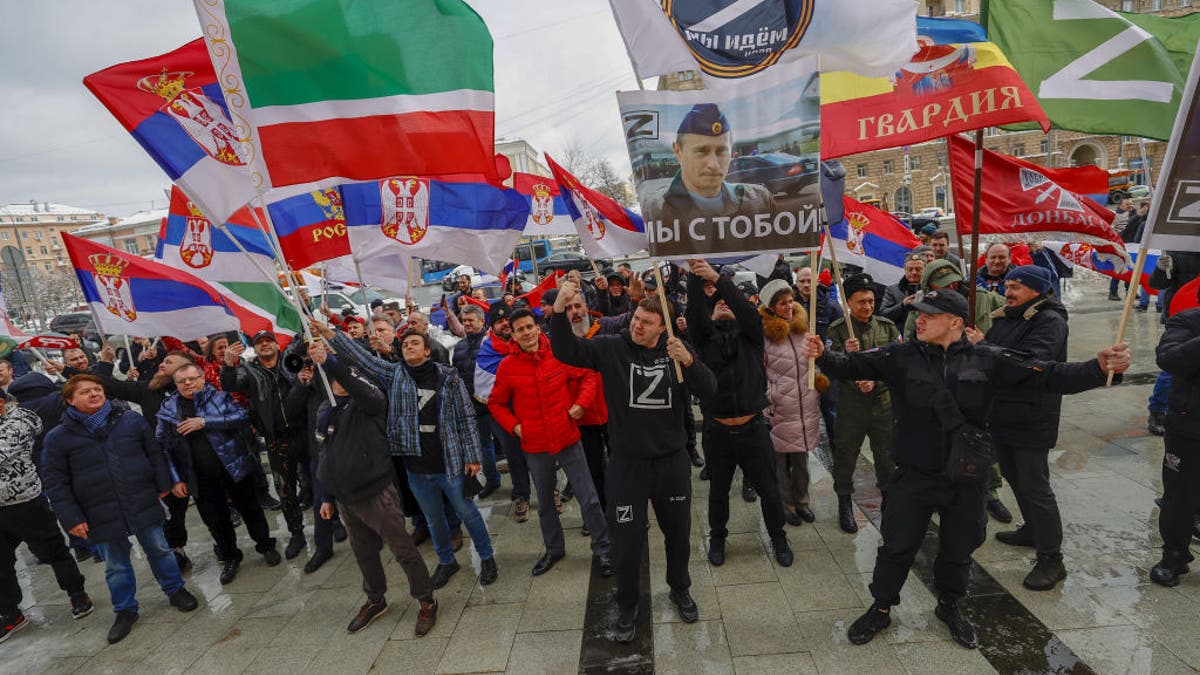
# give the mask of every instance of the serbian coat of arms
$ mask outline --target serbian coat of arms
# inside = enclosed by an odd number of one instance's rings
[[[132,298],[129,281],[121,275],[129,262],[119,257],[108,253],[92,254],[88,258],[94,270],[93,279],[102,302],[111,314],[130,322],[136,320],[137,314]]]
[[[380,182],[380,189],[382,209],[382,232],[388,237],[406,245],[417,244],[428,232],[430,191],[428,180],[412,177],[388,178]]]

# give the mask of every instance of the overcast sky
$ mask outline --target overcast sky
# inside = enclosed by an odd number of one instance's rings
[[[114,3],[89,0],[40,0],[36,2],[4,1],[0,3],[0,187],[0,204],[45,201],[89,208],[120,217],[149,207],[164,208],[167,177],[80,82],[84,76],[107,66],[167,52],[201,35],[191,0],[123,0]],[[572,144],[610,159],[623,176],[629,171],[614,92],[638,86],[606,0],[576,0],[548,3],[543,0],[467,0],[487,22],[495,42],[496,127],[498,136],[527,139],[538,151],[559,153]]]

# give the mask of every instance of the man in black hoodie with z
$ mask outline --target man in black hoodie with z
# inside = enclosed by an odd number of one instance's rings
[[[553,355],[565,364],[599,371],[603,378],[605,399],[608,406],[611,455],[605,481],[613,546],[619,615],[614,638],[623,644],[634,640],[638,613],[640,568],[647,527],[647,501],[653,502],[656,517],[665,538],[669,592],[682,620],[695,623],[699,612],[689,592],[691,582],[688,570],[691,512],[691,461],[686,451],[685,410],[693,393],[706,405],[716,393],[716,378],[683,341],[666,336],[666,313],[656,295],[643,299],[634,311],[629,328],[617,336],[597,336],[585,341],[575,336],[564,308],[579,292],[577,284],[565,281],[555,301],[550,333]],[[683,367],[684,383],[677,380],[673,361]]]
[[[708,515],[710,530],[708,559],[713,566],[724,564],[729,510],[729,491],[735,468],[741,466],[744,477],[762,498],[761,509],[776,559],[782,567],[791,566],[793,558],[784,527],[783,507],[776,477],[774,451],[767,422],[761,412],[771,405],[766,396],[766,383],[763,321],[757,310],[734,285],[730,277],[719,273],[704,260],[689,260],[686,315],[689,333],[702,362],[712,370],[718,383],[717,394],[703,406],[705,450],[711,483],[708,502]],[[711,304],[704,294],[705,281],[716,285]]]
[[[995,538],[1005,544],[1036,548],[1037,563],[1024,580],[1024,587],[1038,591],[1050,590],[1066,576],[1061,550],[1063,531],[1058,505],[1049,481],[1048,452],[1057,444],[1062,394],[1050,392],[999,390],[989,420],[1001,473],[1013,489],[1024,524],[1015,530],[996,533]],[[1039,361],[1065,362],[1067,357],[1068,320],[1066,307],[1050,295],[1054,280],[1047,269],[1033,265],[1014,267],[1005,278],[1006,307],[993,312],[993,323],[985,337],[989,344],[1022,352]]]

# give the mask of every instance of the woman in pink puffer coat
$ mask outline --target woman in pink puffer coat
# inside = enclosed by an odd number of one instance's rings
[[[807,387],[808,360],[803,355],[803,339],[808,330],[807,312],[794,299],[791,287],[781,280],[773,280],[764,287],[760,297],[765,304],[760,307],[765,333],[765,366],[767,377],[767,396],[771,404],[767,412],[771,422],[771,434],[776,455],[777,474],[787,522],[797,526],[803,521],[813,522],[815,517],[808,505],[809,489],[808,453],[818,447],[820,434],[820,392],[828,387],[829,379],[821,373],[816,376],[816,388]]]

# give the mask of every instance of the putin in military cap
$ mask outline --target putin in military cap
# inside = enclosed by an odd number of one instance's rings
[[[732,148],[731,130],[727,119],[715,103],[695,104],[680,124],[672,149],[681,168],[665,190],[648,195],[644,207],[646,220],[671,221],[675,219],[685,223],[699,217],[750,215],[775,212],[776,208],[770,191],[761,185],[745,183],[727,183],[725,179],[730,165]]]

